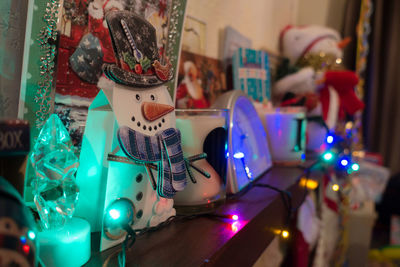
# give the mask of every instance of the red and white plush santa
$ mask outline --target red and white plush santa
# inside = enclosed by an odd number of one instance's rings
[[[342,49],[348,44],[349,40],[348,37],[342,40],[339,34],[336,30],[318,25],[298,26],[293,26],[289,25],[281,31],[280,38],[280,46],[281,54],[289,59],[291,64],[294,65],[303,57],[308,53],[318,53],[323,52],[326,54],[331,54],[336,56],[336,58],[342,58],[343,54]]]

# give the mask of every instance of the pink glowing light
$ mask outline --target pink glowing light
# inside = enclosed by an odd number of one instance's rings
[[[235,223],[234,221],[231,225],[231,228],[232,232],[236,233],[239,229],[240,224],[239,223],[237,220]]]

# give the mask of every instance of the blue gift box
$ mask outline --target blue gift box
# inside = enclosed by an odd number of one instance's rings
[[[239,89],[246,93],[251,98],[262,103],[265,99],[270,100],[271,91],[270,86],[270,75],[268,54],[263,51],[243,48],[239,48],[234,54],[232,60],[233,75],[234,85],[234,89]]]

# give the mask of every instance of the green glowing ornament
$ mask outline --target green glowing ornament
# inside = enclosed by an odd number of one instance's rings
[[[78,200],[79,190],[75,180],[75,173],[79,165],[77,156],[75,154],[71,139],[68,132],[57,115],[52,114],[46,122],[40,132],[30,157],[31,163],[35,170],[36,178],[32,180],[32,185],[34,196],[34,200],[44,228],[47,229],[52,229],[63,226],[67,219],[71,218]]]

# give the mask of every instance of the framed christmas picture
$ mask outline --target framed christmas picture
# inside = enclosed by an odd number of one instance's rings
[[[33,141],[41,127],[50,114],[57,113],[68,129],[75,146],[79,149],[81,144],[89,106],[99,91],[97,83],[103,73],[102,68],[103,64],[110,64],[117,63],[115,57],[105,16],[107,12],[118,10],[127,10],[143,17],[155,27],[159,59],[162,64],[170,62],[175,74],[177,70],[181,36],[186,5],[186,0],[55,0],[37,0],[31,1],[32,7],[28,16],[28,25],[33,25],[26,33],[30,37],[25,43],[25,55],[24,59],[26,66],[23,72],[23,83],[21,97],[22,106],[20,116],[31,121]],[[175,77],[167,84],[170,94],[174,98],[176,81]]]
[[[217,59],[211,58],[185,51],[181,52],[180,62],[178,78],[178,85],[176,95],[176,100],[175,104],[177,108],[190,108],[194,109],[203,108],[209,108],[214,102],[216,98],[227,90],[226,81],[226,76],[223,70],[221,61]]]
[[[26,17],[28,6],[28,1],[22,0],[2,0],[0,3],[0,119],[9,118],[17,118],[19,101],[21,77],[23,53],[26,23]]]
[[[182,50],[202,55],[204,55],[206,50],[206,23],[198,19],[191,16],[187,15],[185,19],[183,32],[182,39]]]

